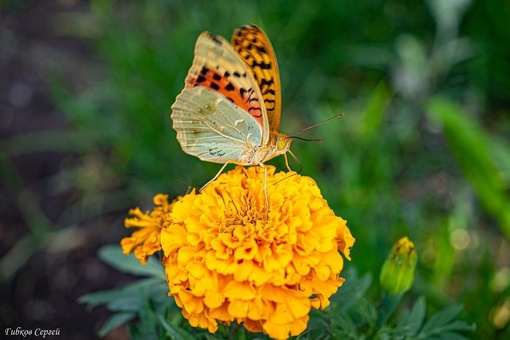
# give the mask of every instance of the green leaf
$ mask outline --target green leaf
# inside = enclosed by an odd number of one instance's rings
[[[381,81],[374,90],[364,110],[364,117],[360,124],[360,130],[362,134],[362,138],[366,141],[370,141],[375,136],[379,130],[384,117],[384,114],[391,100],[393,94],[388,85],[385,81]]]
[[[422,325],[423,321],[425,317],[426,306],[426,302],[424,296],[420,296],[418,300],[414,305],[410,312],[403,314],[398,323],[398,327],[406,327],[406,330],[410,332],[411,335],[417,334]]]
[[[432,333],[437,333],[437,330],[442,328],[452,320],[459,314],[462,309],[462,306],[451,306],[435,314],[429,318],[422,328],[422,332],[429,333],[434,334]]]
[[[470,338],[461,335],[457,333],[451,332],[444,332],[435,337],[430,338],[432,339],[449,340],[466,340]]]
[[[140,295],[124,295],[124,296],[116,299],[112,301],[107,304],[107,309],[111,311],[120,312],[131,312],[138,313],[141,307]]]
[[[474,330],[474,326],[467,323],[468,322],[462,321],[455,321],[451,323],[442,328],[443,333],[444,332],[451,331],[467,331],[471,332]]]
[[[135,282],[120,289],[109,290],[107,291],[102,291],[85,295],[78,298],[78,302],[87,304],[91,307],[93,307],[104,304],[117,304],[120,306],[124,303],[132,304],[134,300],[138,301],[136,305],[139,305],[140,292],[155,292],[162,289],[161,280],[152,278],[149,278]]]
[[[140,330],[147,340],[153,339],[155,340],[159,338],[157,332],[158,319],[151,304],[149,299],[143,299],[143,305],[140,312]]]
[[[400,303],[404,294],[403,292],[396,294],[385,294],[383,297],[380,305],[377,312],[376,328],[381,328],[385,325]]]
[[[161,316],[159,316],[159,321],[162,326],[169,336],[173,339],[192,340],[196,339],[197,338],[193,335],[187,332],[181,328],[175,326],[170,323],[168,323],[166,319]]]
[[[358,304],[359,299],[363,298],[369,288],[372,281],[372,277],[370,274],[366,274],[360,278],[355,276],[351,277],[347,277],[346,281],[333,297],[331,299],[332,304],[338,305],[339,309],[345,312],[352,308],[353,306]]]
[[[108,319],[100,330],[99,329],[98,336],[103,337],[109,333],[113,330],[126,323],[132,319],[135,318],[136,315],[132,313],[116,313]]]
[[[119,245],[108,245],[100,248],[98,255],[101,260],[122,272],[136,275],[157,277],[163,280],[167,280],[162,265],[154,257],[150,257],[147,264],[144,266],[135,258],[131,255],[128,256],[122,253],[122,251]]]
[[[423,326],[421,326],[425,317],[426,303],[424,298],[420,297],[409,313],[402,315],[396,327],[393,329],[386,327],[380,330],[377,335],[381,336],[384,335],[391,339],[395,338],[408,339],[464,339],[464,337],[456,332],[462,331],[469,332],[473,332],[473,327],[464,321],[456,321],[455,319],[461,311],[462,307],[458,306],[449,307],[435,314],[428,319]]]
[[[349,334],[354,335],[358,334],[357,326],[354,322],[348,315],[344,314],[339,314],[331,317],[332,331],[332,335],[335,335],[338,331],[336,330],[341,330],[342,334]]]
[[[461,321],[453,321],[458,315],[462,309],[462,306],[452,306],[446,308],[439,312],[435,314],[427,320],[420,332],[421,337],[429,338],[433,336],[441,335],[447,332],[456,331],[472,331],[474,328],[465,322]]]

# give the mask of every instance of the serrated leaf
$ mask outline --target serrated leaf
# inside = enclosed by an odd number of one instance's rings
[[[422,325],[423,321],[425,317],[426,307],[426,302],[424,297],[420,297],[411,310],[407,313],[403,315],[400,319],[398,323],[399,326],[406,329],[406,332],[409,332],[409,335],[417,334]]]
[[[102,291],[94,293],[87,294],[82,296],[78,298],[78,302],[81,303],[87,304],[91,307],[94,307],[103,304],[107,303],[116,299],[116,298],[119,294],[119,291],[115,290],[111,290],[107,291]]]
[[[459,314],[462,309],[462,306],[452,306],[446,308],[430,317],[426,322],[421,330],[420,334],[437,334],[441,333],[445,326]]]
[[[377,334],[379,338],[383,338],[379,335],[385,335],[385,338],[390,339],[398,338],[399,339],[412,339],[417,338],[416,333],[414,330],[407,325],[402,325],[404,326],[397,326],[396,328],[392,329],[389,327],[385,327],[380,330]]]
[[[169,336],[173,339],[191,340],[195,340],[196,337],[193,335],[184,330],[169,323],[161,316],[159,316],[159,319],[160,323],[163,327]]]
[[[87,304],[92,307],[113,302],[118,300],[129,299],[139,296],[140,291],[149,291],[154,288],[160,286],[158,285],[162,282],[158,279],[150,278],[135,282],[120,289],[109,290],[107,291],[102,291],[85,295],[78,298],[78,302]]]
[[[442,328],[442,332],[449,331],[473,331],[473,326],[464,321],[454,321],[446,325]]]
[[[141,305],[140,296],[124,296],[108,303],[106,308],[111,311],[118,312],[129,312],[138,313],[140,309]]]
[[[347,315],[343,314],[339,314],[331,317],[331,324],[333,329],[340,329],[345,332],[347,333],[356,334],[357,332],[357,327],[353,320]]]
[[[451,332],[444,332],[442,333],[432,337],[430,337],[430,339],[445,340],[465,340],[470,339],[457,333]]]
[[[142,276],[148,276],[157,277],[165,281],[166,279],[163,267],[154,257],[150,257],[147,264],[144,266],[135,258],[131,255],[128,256],[122,253],[122,251],[119,245],[108,245],[101,248],[98,253],[98,257],[103,261],[121,272]]]
[[[99,331],[98,334],[100,337],[104,337],[107,334],[113,330],[126,323],[135,317],[136,315],[132,313],[116,313],[110,317]]]
[[[340,288],[336,294],[331,298],[331,302],[337,306],[340,311],[346,312],[352,308],[353,306],[358,304],[359,300],[366,295],[366,291],[368,290],[370,286],[372,281],[372,277],[369,273],[360,278],[354,277],[347,280]]]
[[[158,318],[154,312],[149,299],[144,299],[142,307],[140,311],[140,330],[144,336],[147,340],[153,339],[155,340],[159,338],[157,332]]]

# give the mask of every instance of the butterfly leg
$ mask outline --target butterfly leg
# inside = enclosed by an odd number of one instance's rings
[[[286,168],[290,171],[288,172],[292,171],[289,165],[287,155],[285,152],[284,157]],[[289,150],[288,150],[289,152],[291,151]]]
[[[221,174],[227,165],[231,164],[230,160],[229,162],[228,160],[221,168],[217,174],[200,189],[200,192],[204,190],[209,184],[217,179]]]
[[[267,179],[268,175],[267,174],[267,167],[265,167],[263,163],[257,164],[264,169],[264,187],[265,205],[267,210],[265,211],[269,211],[269,205],[268,194],[267,183]]]

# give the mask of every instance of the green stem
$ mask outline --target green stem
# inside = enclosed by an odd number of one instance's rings
[[[401,301],[404,293],[394,294],[390,294],[384,293],[381,303],[378,310],[378,315],[376,323],[376,331],[382,328],[387,322],[390,317],[394,312]]]

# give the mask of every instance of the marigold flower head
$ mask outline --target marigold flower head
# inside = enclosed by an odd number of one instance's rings
[[[122,252],[127,255],[133,253],[136,258],[144,265],[147,263],[148,257],[161,249],[160,236],[166,218],[175,203],[179,198],[170,203],[168,201],[168,195],[158,194],[153,199],[155,206],[152,212],[143,213],[138,207],[129,211],[129,214],[133,216],[132,218],[125,218],[125,228],[140,228],[132,233],[131,236],[123,238],[121,241]]]
[[[164,255],[163,262],[170,290],[182,312],[192,326],[205,328],[214,333],[218,327],[217,323],[229,324],[233,321],[243,324],[249,331],[267,333],[271,338],[282,339],[302,333],[306,328],[310,308],[323,309],[329,305],[329,298],[345,281],[339,275],[343,267],[343,259],[339,251],[348,259],[354,240],[343,219],[334,215],[313,179],[293,173],[275,173],[275,167],[265,166],[268,173],[266,182],[263,168],[238,166],[211,183],[199,194],[193,192],[185,196],[173,206],[167,226],[161,233],[161,242]],[[265,199],[264,187],[267,187],[268,208]]]

